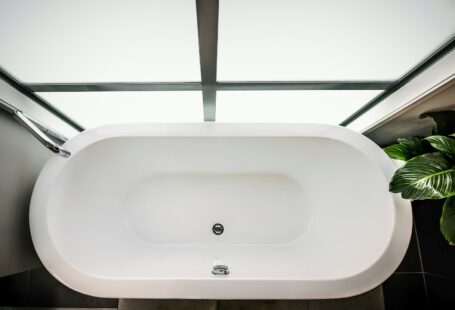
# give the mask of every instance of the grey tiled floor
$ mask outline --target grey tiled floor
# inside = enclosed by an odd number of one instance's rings
[[[305,300],[244,300],[225,300],[218,302],[218,309],[221,310],[284,310],[309,310],[309,302]]]
[[[66,308],[56,307],[0,307],[0,310],[86,310],[90,309],[97,310],[117,310],[117,308],[72,308],[64,307]]]
[[[83,309],[110,310],[114,309],[125,310],[204,310],[365,310],[384,310],[384,300],[381,286],[367,293],[349,298],[330,300],[201,300],[190,300],[176,299],[172,300],[152,299],[112,299],[98,298],[78,293],[65,286],[55,279],[42,267],[34,270],[4,278],[0,283],[0,306],[0,310],[22,310],[31,309],[36,310],[55,309]]]
[[[320,300],[309,301],[309,310],[384,310],[385,308],[383,295],[382,286],[380,286],[375,289],[366,293],[353,297],[340,299]]]
[[[379,287],[369,292],[349,298],[326,300],[233,300],[155,300],[129,299],[119,299],[119,310],[143,310],[147,309],[152,310],[385,310],[382,288],[380,285]]]
[[[213,300],[161,300],[157,299],[153,300],[149,299],[119,299],[119,310],[143,310],[147,309],[154,310],[217,310],[217,301]]]

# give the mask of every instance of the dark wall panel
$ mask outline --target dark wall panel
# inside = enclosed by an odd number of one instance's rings
[[[40,171],[50,154],[36,139],[12,118],[13,117],[0,109],[0,277],[30,269],[40,266],[40,262],[34,250],[31,240],[28,222],[28,215],[30,199],[35,181]]]

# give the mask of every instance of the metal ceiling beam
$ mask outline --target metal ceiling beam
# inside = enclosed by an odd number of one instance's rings
[[[216,90],[217,56],[218,26],[219,0],[196,0],[199,46],[199,48],[203,100],[204,120],[207,121],[215,121],[216,111]]]
[[[450,40],[408,72],[383,92],[378,95],[342,122],[339,124],[342,126],[346,126],[348,125],[378,104],[401,88],[424,71],[450,52],[455,49],[455,36],[450,39]]]
[[[245,90],[254,91],[267,91],[272,90],[276,91],[285,90],[381,90],[386,89],[392,85],[393,81],[282,81],[284,82],[268,81],[255,82],[247,81],[240,82],[217,82],[217,90],[224,91],[241,91]]]
[[[79,131],[83,131],[84,129],[83,127],[66,115],[53,106],[48,102],[36,94],[31,90],[27,87],[21,83],[4,69],[0,68],[0,79],[4,81],[23,94],[41,106],[45,109],[59,118],[75,129]]]
[[[239,82],[226,81],[226,82],[216,82],[216,90],[225,91],[266,91],[271,90],[275,91],[288,90],[385,90],[395,82],[391,81],[237,81]],[[23,85],[32,91],[37,92],[79,92],[132,91],[198,91],[202,90],[202,85],[198,82],[121,82],[113,82],[109,83],[29,83]]]
[[[111,83],[35,83],[25,84],[23,85],[35,92],[85,92],[128,91],[197,91],[202,89],[201,83],[197,82],[156,82],[151,83],[123,82],[115,82]]]

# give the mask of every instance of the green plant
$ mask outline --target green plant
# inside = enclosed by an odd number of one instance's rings
[[[389,189],[391,192],[400,193],[403,198],[408,199],[420,200],[429,199],[446,199],[443,208],[442,215],[440,221],[440,229],[442,234],[451,245],[455,245],[455,111],[442,111],[438,112],[430,112],[422,114],[420,118],[431,117],[435,124],[432,131],[433,135],[425,138],[421,137],[413,137],[399,138],[396,144],[385,147],[384,150],[391,158],[405,161],[404,165],[396,171],[390,182]]]

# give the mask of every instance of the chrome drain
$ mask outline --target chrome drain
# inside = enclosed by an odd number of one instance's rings
[[[212,230],[215,235],[221,235],[224,231],[224,226],[222,224],[218,223],[217,223],[213,225]]]

